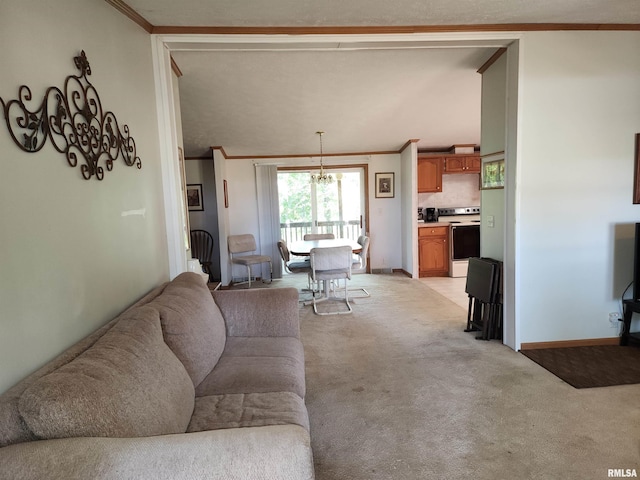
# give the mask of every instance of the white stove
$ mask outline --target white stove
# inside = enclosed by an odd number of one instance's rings
[[[438,208],[438,222],[449,223],[459,225],[471,225],[476,223],[480,224],[480,207],[450,207],[446,208]]]
[[[446,223],[450,223],[450,261],[449,276],[454,277],[463,277],[467,276],[468,264],[468,259],[472,257],[480,257],[480,207],[452,207],[438,209],[438,222]]]

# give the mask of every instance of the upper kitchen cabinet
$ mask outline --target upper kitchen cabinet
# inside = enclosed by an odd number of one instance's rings
[[[481,160],[479,155],[471,155],[467,156],[463,155],[455,155],[453,156],[446,156],[444,159],[444,173],[480,173],[481,165]]]
[[[442,192],[442,179],[444,158],[440,156],[428,156],[418,155],[418,193],[433,192]]]

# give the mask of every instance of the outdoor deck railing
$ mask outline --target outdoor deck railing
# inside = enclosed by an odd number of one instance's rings
[[[360,220],[351,220],[349,221],[333,221],[317,222],[316,232],[313,232],[313,222],[292,222],[280,224],[281,237],[289,244],[296,241],[303,240],[304,235],[308,233],[333,233],[336,238],[345,238],[353,240],[357,240],[360,234]]]

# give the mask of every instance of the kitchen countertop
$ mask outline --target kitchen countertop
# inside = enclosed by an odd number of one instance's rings
[[[449,222],[418,222],[418,228],[429,227],[447,227],[451,225],[451,223]]]
[[[451,216],[440,216],[437,222],[430,222],[418,221],[418,228],[431,227],[446,227],[460,223],[463,225],[471,225],[475,224],[480,225],[481,218],[479,214],[471,214],[473,215]]]

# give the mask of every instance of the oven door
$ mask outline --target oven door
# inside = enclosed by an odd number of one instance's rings
[[[480,225],[451,225],[451,258],[453,261],[460,260],[465,260],[472,257],[480,257]]]

